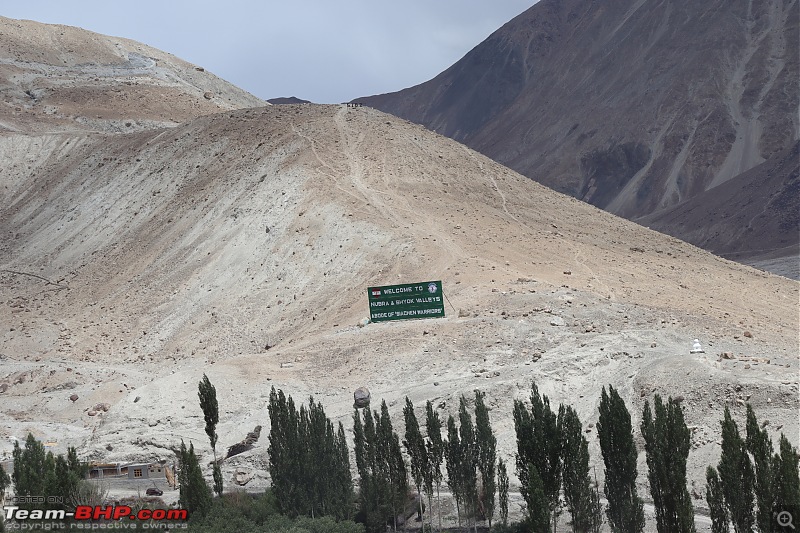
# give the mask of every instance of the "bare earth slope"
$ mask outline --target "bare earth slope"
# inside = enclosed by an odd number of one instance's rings
[[[263,101],[211,74],[172,55],[131,40],[106,36],[73,27],[17,20],[0,17],[0,93],[3,97],[0,106],[0,131],[67,131],[82,130],[124,132],[175,124],[202,115],[229,109],[266,105]]]
[[[595,423],[601,385],[620,387],[637,420],[644,400],[654,394],[681,396],[694,437],[689,472],[701,491],[704,468],[718,457],[719,417],[726,404],[741,418],[746,396],[776,437],[782,430],[798,445],[798,283],[723,259],[550,190],[453,141],[374,109],[290,104],[203,116],[173,128],[120,135],[33,134],[0,136],[0,159],[10,162],[0,194],[0,437],[0,453],[10,453],[11,439],[32,431],[41,438],[79,446],[83,455],[95,460],[171,460],[181,438],[192,440],[205,459],[210,456],[197,399],[197,382],[205,372],[216,386],[220,407],[220,448],[239,442],[257,423],[269,428],[265,405],[272,384],[300,398],[312,394],[349,428],[354,387],[368,385],[376,401],[385,397],[398,424],[405,394],[420,407],[429,398],[446,413],[475,388],[487,390],[502,457],[513,456],[512,399],[527,397],[532,379],[556,402],[573,403],[585,424]],[[366,286],[440,279],[451,304],[447,318],[356,326],[368,314]],[[227,485],[237,470],[254,475],[250,487],[265,486],[265,438],[254,450],[223,465]],[[707,353],[689,355],[693,338],[700,338]],[[86,413],[98,403],[109,403],[109,411],[92,417]],[[598,465],[600,449],[590,430],[593,461]]]
[[[421,124],[461,142],[531,178],[611,212],[634,220],[693,198],[731,180],[792,146],[800,137],[797,109],[800,105],[800,3],[795,0],[752,2],[746,0],[680,1],[632,0],[593,2],[582,0],[542,0],[492,34],[463,58],[428,82],[395,93],[359,98],[360,102]],[[787,175],[768,184],[751,180],[747,186],[768,197],[783,193]],[[743,230],[731,212],[724,220],[702,221],[732,234]],[[759,247],[746,234],[739,244],[739,260],[748,260],[746,251]],[[794,225],[781,235],[799,244],[800,232]],[[664,231],[691,241],[677,224]],[[786,223],[775,213],[768,213],[778,227]],[[737,201],[749,194],[742,188]]]

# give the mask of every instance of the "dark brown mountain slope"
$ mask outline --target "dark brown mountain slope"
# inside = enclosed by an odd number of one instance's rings
[[[728,181],[789,147],[798,139],[798,1],[781,0],[750,2],[743,0],[688,1],[624,0],[613,2],[543,0],[501,28],[446,71],[426,83],[399,92],[358,99],[364,103],[421,124],[460,141],[542,183],[632,220],[677,204]],[[780,194],[777,189],[764,196]]]
[[[784,275],[798,279],[798,233],[800,229],[800,142],[796,142],[794,146],[775,155],[763,163],[727,182],[680,204],[641,219],[642,224],[665,233],[678,234],[685,240],[729,259],[738,260],[743,257],[753,262],[783,257],[795,257],[784,265]],[[747,249],[741,248],[744,243],[753,247]]]

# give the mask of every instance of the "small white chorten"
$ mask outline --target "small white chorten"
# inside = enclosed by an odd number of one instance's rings
[[[705,353],[701,346],[698,339],[695,339],[691,350],[690,349],[690,353],[694,354],[695,353]]]

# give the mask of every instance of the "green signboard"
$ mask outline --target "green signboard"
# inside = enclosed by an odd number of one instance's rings
[[[370,321],[375,322],[393,320],[445,317],[444,306],[444,300],[441,281],[431,281],[416,283],[368,288],[370,311]]]

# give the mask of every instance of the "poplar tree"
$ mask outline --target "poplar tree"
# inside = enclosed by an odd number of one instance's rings
[[[508,525],[508,502],[509,480],[505,463],[501,458],[498,462],[498,480],[500,515],[501,523],[504,528]]]
[[[459,420],[460,424],[459,431],[461,451],[462,455],[460,463],[462,488],[462,494],[465,510],[465,517],[473,517],[473,526],[477,532],[478,499],[477,484],[478,448],[476,442],[475,428],[470,414],[467,408],[467,402],[465,397],[461,396],[459,404]]]
[[[45,452],[44,445],[35,439],[30,432],[26,439],[24,448],[19,447],[19,442],[15,441],[12,454],[14,466],[12,476],[16,497],[39,496],[48,496],[48,490],[49,472],[54,468],[54,459],[52,455]],[[24,502],[19,506],[24,509],[32,509],[31,504]]]
[[[724,497],[721,483],[716,470],[710,466],[706,469],[706,498],[712,523],[712,533],[729,533],[729,523],[727,511],[725,507]]]
[[[769,533],[772,529],[773,509],[775,501],[774,496],[774,486],[772,456],[773,448],[771,440],[766,429],[760,429],[755,414],[751,405],[747,403],[746,426],[746,447],[752,456],[755,469],[755,482],[754,489],[757,505],[756,522],[761,533]]]
[[[215,447],[218,439],[216,429],[219,419],[219,413],[215,387],[211,383],[206,374],[203,374],[203,379],[199,382],[198,393],[201,408],[204,414],[205,424],[205,431],[209,438],[213,456],[213,469],[214,491],[221,497],[223,490],[223,480],[220,466],[217,460],[216,451]]]
[[[398,436],[393,430],[385,400],[381,406],[381,413],[364,409],[363,422],[357,408],[354,413],[354,437],[356,461],[360,477],[359,502],[368,532],[382,532],[389,516],[396,531],[397,510],[404,507],[407,490],[407,475]]]
[[[587,533],[595,529],[599,525],[602,511],[599,500],[593,488],[589,473],[589,460],[588,443],[582,432],[582,426],[578,416],[573,408],[562,404],[559,409],[558,419],[561,430],[561,446],[563,466],[562,476],[564,496],[566,504],[572,518],[572,527],[574,532]]]
[[[775,513],[788,512],[797,521],[800,516],[800,475],[799,466],[800,458],[797,453],[797,449],[792,446],[784,434],[781,434],[779,445],[779,453],[774,454],[773,463],[775,484],[774,489]]]
[[[379,469],[376,455],[377,441],[374,423],[371,411],[366,407],[363,414],[363,422],[357,408],[354,412],[353,418],[354,426],[354,447],[357,469],[359,473],[359,502],[360,510],[364,520],[367,533],[385,531],[387,490]]]
[[[545,533],[550,531],[550,504],[549,499],[546,493],[544,483],[535,465],[529,464],[526,470],[529,480],[526,489],[527,495],[524,497],[527,505],[529,524],[533,533]]]
[[[608,502],[606,513],[612,533],[641,533],[645,526],[645,522],[642,499],[638,496],[636,487],[637,469],[637,452],[633,437],[633,431],[630,414],[618,392],[610,385],[608,391],[603,387],[601,397],[597,427],[605,469],[604,493]]]
[[[523,402],[516,400],[514,404],[514,417],[518,451],[516,461],[518,474],[520,481],[520,491],[527,504],[528,511],[531,515],[532,523],[537,521],[533,514],[539,512],[538,506],[543,505],[551,518],[550,523],[555,529],[559,512],[559,494],[561,483],[561,444],[556,413],[552,412],[547,396],[539,393],[537,386],[533,382],[531,396],[531,407],[528,411]],[[538,483],[544,496],[545,502],[539,502]],[[530,467],[535,467],[535,477]]]
[[[269,471],[271,480],[272,492],[282,513],[292,517],[296,517],[309,507],[310,502],[306,501],[306,495],[302,488],[302,455],[305,444],[300,441],[300,425],[299,414],[290,395],[286,396],[282,390],[277,391],[272,387],[269,398],[268,407],[270,422],[269,444],[267,449],[269,460]]]
[[[415,414],[413,404],[407,396],[404,409],[405,429],[405,438],[403,442],[410,458],[411,474],[420,498],[419,503],[419,516],[423,517],[422,500],[422,489],[430,471],[428,451]],[[432,493],[428,492],[429,500]]]
[[[334,491],[334,495],[338,495],[338,499],[336,505],[343,511],[333,514],[341,519],[348,520],[352,519],[353,515],[354,492],[350,461],[350,456],[345,431],[342,422],[338,422],[338,427],[335,444],[336,452],[338,459],[337,467],[333,474],[336,484]]]
[[[397,517],[399,511],[404,510],[407,492],[407,474],[398,435],[393,429],[385,400],[381,403],[381,414],[375,413],[375,418],[380,420],[377,429],[380,457],[384,463],[390,491],[390,499],[392,511],[392,519],[395,532],[397,528]]]
[[[753,509],[754,497],[753,493],[755,478],[752,465],[744,442],[739,433],[737,425],[732,418],[726,405],[722,422],[722,440],[720,461],[717,468],[728,513],[736,533],[743,533],[752,531],[755,520]]]
[[[348,451],[343,427],[340,422],[337,432],[325,413],[322,404],[309,397],[308,407],[302,405],[298,412],[291,397],[273,388],[270,394],[268,408],[270,420],[269,468],[273,491],[278,507],[282,513],[291,517],[304,516],[332,516],[340,520],[350,518],[353,492]]]
[[[68,497],[75,493],[88,470],[87,464],[78,461],[76,449],[70,446],[66,458],[62,455],[55,456],[50,452],[45,450],[44,445],[29,433],[26,439],[24,448],[20,448],[19,443],[15,442],[12,454],[14,466],[11,479],[14,483],[14,492],[17,497]],[[20,508],[28,510],[36,509],[39,505],[34,501],[24,501],[19,504]],[[67,510],[67,503],[54,501],[48,503],[53,509],[62,510]],[[2,471],[0,478],[9,479]]]
[[[10,476],[6,473],[4,469],[0,465],[0,501],[4,501],[5,490],[10,484],[11,480]],[[0,516],[0,533],[4,532],[5,530],[4,520],[3,516]]]
[[[694,513],[686,482],[686,462],[690,447],[690,432],[684,421],[681,406],[670,397],[667,404],[663,403],[660,396],[656,394],[654,398],[654,406],[655,416],[651,411],[649,402],[645,400],[641,428],[645,442],[650,490],[656,513],[657,529],[659,533],[695,533]]]
[[[314,401],[313,397],[309,399],[308,410],[302,405],[300,410],[299,439],[302,456],[297,479],[303,484],[302,490],[306,493],[304,499],[308,504],[308,511],[313,519],[319,516],[332,516],[340,520],[349,518],[352,495],[352,480],[350,473],[349,457],[343,427],[340,423],[338,434],[334,429],[332,422],[325,414],[322,404]]]
[[[463,504],[464,493],[463,486],[464,484],[462,479],[463,473],[461,466],[462,450],[458,430],[456,426],[454,417],[450,415],[447,422],[447,440],[445,444],[445,457],[447,476],[447,482],[457,506],[457,513],[459,528],[461,525],[461,511]]]
[[[206,515],[212,506],[212,493],[205,481],[191,441],[188,451],[182,439],[179,455],[180,469],[178,478],[180,487],[179,498],[180,507],[187,509],[190,516],[197,514]]]
[[[475,390],[475,416],[477,459],[477,464],[480,475],[481,486],[480,501],[490,529],[495,508],[496,474],[496,439],[493,433],[487,408],[484,401],[484,393]]]
[[[441,433],[442,429],[442,422],[438,413],[433,408],[432,402],[429,400],[426,404],[426,431],[428,439],[426,443],[428,455],[428,463],[429,469],[426,474],[425,480],[426,490],[430,496],[435,483],[437,495],[437,506],[439,518],[439,531],[442,527],[441,520],[440,487],[443,477],[441,466],[444,456],[445,448]],[[429,495],[429,507],[432,499]],[[432,528],[432,515],[431,517],[431,530]]]

